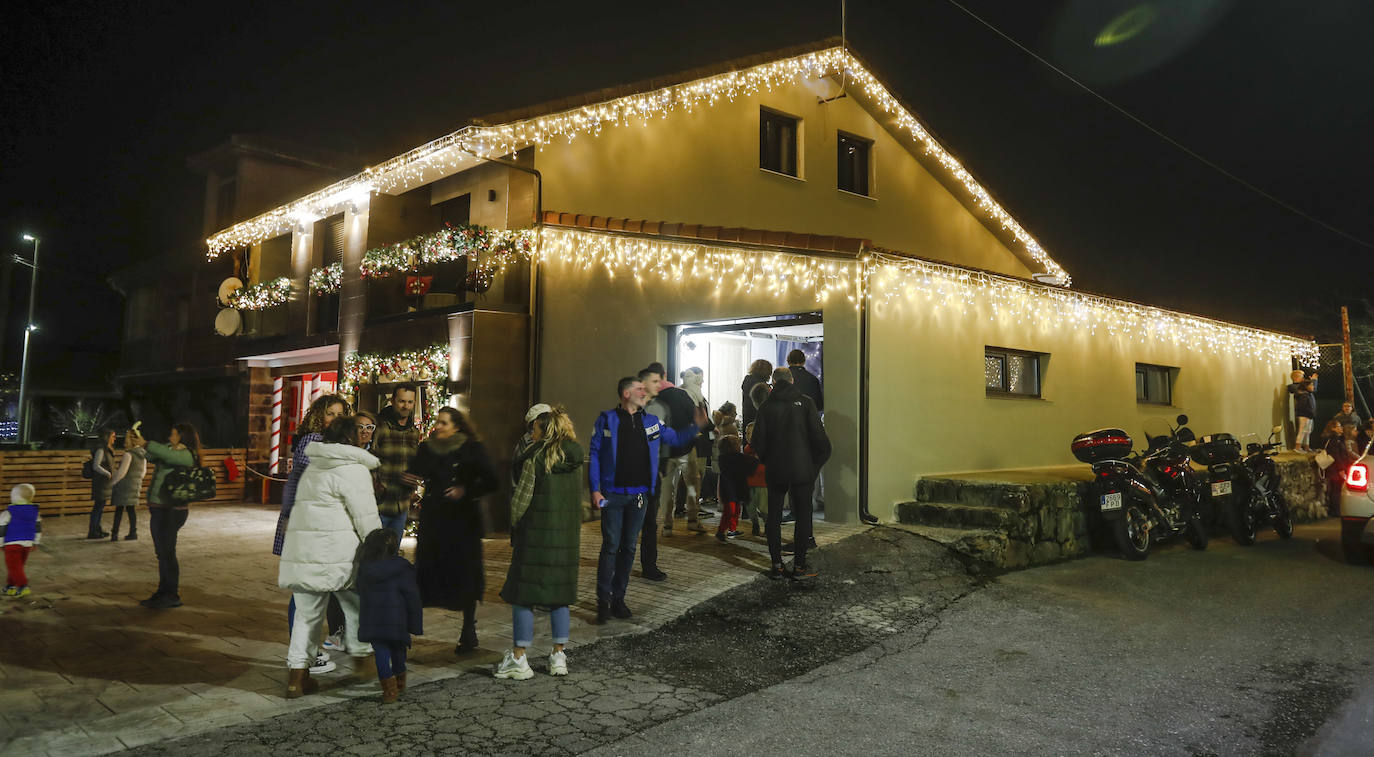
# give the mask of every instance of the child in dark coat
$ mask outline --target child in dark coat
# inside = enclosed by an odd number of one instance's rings
[[[422,607],[413,565],[399,554],[399,540],[394,529],[382,528],[371,532],[359,547],[357,563],[357,588],[360,598],[358,639],[372,643],[378,676],[383,690],[383,704],[394,703],[406,686],[406,651],[411,642],[410,634],[422,635]]]
[[[749,502],[749,478],[759,466],[757,459],[741,452],[741,441],[738,436],[725,436],[719,440],[719,497],[722,508],[722,514],[716,536],[721,542],[738,537],[738,525],[742,504]]]

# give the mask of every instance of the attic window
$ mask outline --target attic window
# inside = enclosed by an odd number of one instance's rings
[[[837,171],[837,186],[840,190],[865,196],[869,195],[869,174],[871,141],[843,132],[838,132]]]
[[[759,123],[759,166],[763,169],[797,177],[797,140],[799,119],[761,108]]]

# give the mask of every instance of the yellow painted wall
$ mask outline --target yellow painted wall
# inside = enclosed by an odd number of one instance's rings
[[[1182,412],[1190,416],[1190,426],[1199,436],[1211,432],[1256,433],[1263,439],[1282,418],[1289,361],[1194,352],[1172,344],[1130,339],[1066,327],[1045,328],[993,321],[986,305],[936,306],[920,296],[874,307],[871,323],[870,510],[881,518],[891,517],[894,503],[911,500],[918,475],[1075,463],[1069,445],[1075,434],[1102,427],[1124,427],[1143,448],[1143,422],[1152,417],[1171,419]],[[1050,354],[1042,369],[1042,399],[987,398],[984,383],[984,349],[988,345]],[[1179,368],[1171,406],[1137,404],[1133,371],[1137,362]]]
[[[785,314],[819,309],[812,295],[793,294],[776,300],[758,291],[748,295],[716,290],[704,282],[667,283],[652,279],[637,283],[632,276],[618,276],[612,281],[601,267],[588,272],[555,262],[543,267],[540,286],[543,290],[539,401],[567,405],[583,444],[588,441],[597,413],[617,406],[616,383],[623,376],[632,375],[652,361],[668,362],[664,325],[709,320]],[[826,425],[835,451],[825,470],[829,519],[852,520],[856,517],[858,442],[858,317],[853,305],[845,301],[822,308],[825,328]]]
[[[1025,277],[1031,272],[857,103],[847,97],[821,105],[817,98],[835,95],[836,83],[824,79],[788,87],[624,127],[607,127],[597,136],[582,136],[570,143],[559,140],[535,153],[535,167],[543,173],[545,209],[602,216],[837,235],[869,239],[877,245],[928,258]],[[759,169],[759,106],[802,118],[798,179]],[[836,189],[836,130],[841,130],[873,140],[870,197],[861,197]]]

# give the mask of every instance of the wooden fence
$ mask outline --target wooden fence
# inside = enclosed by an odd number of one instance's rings
[[[91,506],[91,480],[81,477],[81,469],[91,452],[83,450],[20,451],[0,450],[0,494],[7,502],[10,489],[20,483],[31,483],[37,490],[36,500],[43,516],[89,513]],[[203,449],[203,460],[216,474],[217,492],[214,499],[199,504],[236,503],[244,500],[246,479],[245,450],[241,448],[225,449]],[[239,479],[230,483],[223,460],[231,456],[238,465]],[[145,502],[154,467],[151,463],[144,481],[141,502]]]

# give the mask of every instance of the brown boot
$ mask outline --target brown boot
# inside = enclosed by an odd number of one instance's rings
[[[406,672],[401,672],[394,675],[398,689],[398,692],[404,692],[406,688]]]
[[[351,658],[353,663],[353,676],[366,680],[377,677],[377,671],[374,658],[370,655],[365,656],[355,656]]]
[[[387,704],[396,703],[400,693],[397,678],[394,676],[380,680],[382,691],[382,703]]]
[[[288,681],[285,698],[290,699],[298,698],[303,695],[317,693],[319,686],[318,682],[311,678],[308,669],[294,669],[289,669]]]

